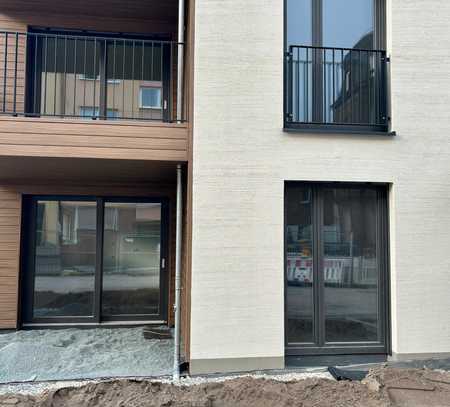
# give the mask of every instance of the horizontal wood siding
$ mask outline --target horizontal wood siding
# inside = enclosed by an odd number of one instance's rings
[[[173,324],[173,301],[175,253],[175,223],[173,219],[175,212],[175,185],[142,185],[134,186],[110,184],[93,185],[72,185],[68,186],[48,185],[31,185],[0,186],[0,329],[16,329],[18,322],[19,272],[21,221],[21,208],[22,194],[85,195],[165,197],[169,199],[170,210],[169,243],[169,257],[168,261],[169,273],[169,299],[168,306],[169,324]]]
[[[21,201],[20,193],[13,188],[4,187],[0,187],[0,329],[10,328],[12,329],[16,327],[18,297],[19,259],[20,235]]]
[[[50,119],[22,118],[0,117],[0,155],[5,156],[60,157],[91,158],[128,159],[168,161],[186,161],[188,145],[188,128],[184,125],[131,122],[120,122]]]

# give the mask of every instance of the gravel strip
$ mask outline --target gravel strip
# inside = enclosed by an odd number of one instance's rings
[[[44,382],[37,382],[0,384],[0,395],[12,394],[29,395],[36,396],[47,392],[69,387],[81,387],[88,384],[105,383],[123,379],[130,379],[138,381],[146,381],[156,383],[173,384],[179,387],[184,387],[195,386],[208,383],[219,383],[240,378],[248,378],[274,380],[281,382],[293,382],[312,378],[315,379],[323,379],[334,380],[332,376],[326,372],[288,372],[290,373],[270,374],[261,373],[218,376],[208,376],[184,377],[175,382],[170,377],[154,378],[133,377],[119,378],[113,378],[94,380],[60,381]]]

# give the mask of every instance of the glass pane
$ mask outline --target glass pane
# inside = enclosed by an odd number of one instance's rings
[[[288,343],[305,343],[314,341],[313,330],[313,285],[312,234],[312,191],[310,187],[292,186],[287,189],[286,201],[287,205],[287,222],[286,226],[287,244],[287,259],[286,263],[287,283],[287,328]]]
[[[292,122],[308,122],[312,121],[313,111],[312,107],[313,83],[313,54],[311,49],[303,47],[312,45],[312,0],[288,0],[286,5],[287,21],[286,23],[287,47],[292,53],[288,67],[291,77],[291,86],[290,93],[291,97],[289,110],[292,115]]]
[[[160,282],[161,222],[161,205],[153,203],[110,203],[105,203],[104,222],[104,248],[102,310],[104,315],[118,315],[159,314]]]
[[[286,11],[287,17],[287,46],[294,45],[312,45],[312,0],[288,0],[286,5],[287,9]]]
[[[108,108],[118,112],[117,116],[124,118],[136,118],[162,120],[162,97],[160,92],[157,105],[149,105],[141,104],[141,88],[146,86],[157,88],[161,92],[163,81],[164,65],[163,54],[173,52],[168,45],[163,53],[163,45],[159,42],[136,40],[113,40],[107,42],[107,98]],[[157,109],[144,109],[145,106],[158,107]]]
[[[326,123],[373,124],[380,124],[380,102],[381,54],[376,52],[332,50],[321,51],[323,67],[323,95],[324,107],[323,116]]]
[[[161,95],[162,93],[161,88],[141,88],[141,108],[157,108],[155,109],[161,108]]]
[[[330,47],[357,48],[368,49],[373,49],[374,15],[374,0],[323,0],[323,47]]]
[[[95,275],[96,253],[96,202],[42,201],[38,201],[37,206],[34,299],[33,316],[37,318],[42,317],[59,317],[92,316]]]
[[[356,189],[334,188],[326,188],[324,192],[324,222],[322,236],[324,244],[323,274],[324,278],[325,338],[327,342],[346,342],[379,341],[378,293],[379,261],[377,257],[377,197],[376,190],[367,188]]]
[[[81,106],[94,106],[98,108],[100,101],[100,58],[102,51],[102,42],[86,38],[75,39],[52,35],[42,35],[35,39],[38,54],[35,62],[41,61],[41,93],[40,112],[47,115],[78,116]],[[32,103],[38,103],[37,99]],[[34,105],[35,109],[39,107]]]
[[[323,52],[323,88],[324,109],[323,114],[325,123],[338,123],[371,124],[378,122],[377,113],[376,85],[375,80],[378,54],[357,51],[329,50]],[[323,47],[332,47],[354,48],[366,50],[372,50],[374,46],[374,0],[323,0]]]

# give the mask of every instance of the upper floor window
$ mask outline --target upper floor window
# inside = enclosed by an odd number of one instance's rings
[[[388,126],[387,97],[387,61],[384,43],[384,0],[286,0],[285,41],[285,127],[322,128],[334,130],[371,130],[386,131]]]

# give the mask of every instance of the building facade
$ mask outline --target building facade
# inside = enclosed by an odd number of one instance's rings
[[[85,3],[55,5],[53,1],[4,1],[0,1],[0,170],[0,328],[7,329],[79,325],[175,324],[173,307],[176,297],[176,263],[181,274],[181,352],[192,374],[279,368],[292,364],[320,364],[324,360],[375,360],[450,355],[450,214],[450,153],[448,108],[450,79],[447,67],[450,34],[447,23],[450,7],[443,1],[344,0],[301,0],[156,2],[153,8],[139,0],[122,4],[116,1],[96,0],[94,10]]]

